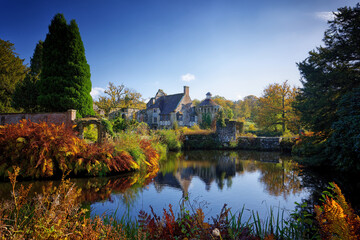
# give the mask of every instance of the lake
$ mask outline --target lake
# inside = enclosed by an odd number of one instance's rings
[[[112,214],[116,212],[116,216],[120,218],[124,215],[133,218],[137,216],[140,210],[150,211],[150,206],[154,208],[155,213],[161,215],[163,208],[167,209],[170,203],[173,207],[174,211],[178,212],[183,204],[190,210],[198,207],[202,207],[207,218],[218,215],[224,204],[231,208],[232,214],[245,207],[244,217],[248,218],[251,214],[250,210],[258,211],[260,216],[264,218],[268,215],[271,207],[277,213],[278,209],[284,209],[286,215],[296,207],[295,203],[310,198],[310,191],[302,185],[303,174],[298,165],[291,160],[291,156],[285,155],[275,152],[259,152],[241,151],[237,152],[227,151],[191,151],[187,152],[169,155],[167,161],[162,162],[159,173],[154,177],[153,181],[145,185],[141,186],[135,184],[123,191],[112,192],[107,200],[91,203],[91,213],[100,215],[105,212]]]
[[[283,155],[277,152],[233,151],[187,151],[189,152],[170,153],[166,160],[161,161],[159,173],[141,174],[137,172],[111,177],[86,178],[72,179],[76,186],[82,189],[82,199],[83,205],[91,209],[91,215],[109,214],[120,218],[124,216],[133,219],[137,217],[141,209],[149,213],[151,205],[157,215],[162,215],[163,208],[167,209],[170,203],[173,208],[174,212],[179,212],[181,207],[185,206],[190,211],[199,207],[203,209],[206,218],[218,215],[224,204],[231,208],[231,213],[236,213],[244,207],[244,219],[248,218],[253,210],[258,212],[263,219],[268,215],[271,207],[275,213],[284,210],[286,215],[296,207],[295,201],[299,203],[305,200],[314,201],[321,195],[313,193],[319,189],[324,190],[327,182],[322,180],[311,173],[301,170],[289,155]],[[32,182],[23,182],[24,185],[33,184],[32,192],[40,192],[52,186],[58,185],[60,181],[34,181]],[[5,199],[10,196],[11,187],[9,183],[0,183],[0,196]]]

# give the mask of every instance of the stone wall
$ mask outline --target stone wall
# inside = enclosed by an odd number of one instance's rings
[[[216,133],[219,140],[222,143],[228,144],[233,141],[236,141],[237,137],[243,130],[243,123],[241,122],[233,121],[229,121],[227,118],[225,121],[226,126],[224,127],[223,127],[218,123],[216,123]]]
[[[51,113],[0,113],[0,125],[11,124],[18,123],[20,120],[25,119],[38,123],[41,122],[45,122],[49,123],[60,124],[64,123],[67,125],[72,125],[74,120],[76,119],[76,110],[68,110],[67,112]]]
[[[295,139],[290,138],[272,137],[237,137],[236,144],[229,144],[229,142],[224,142],[220,141],[219,134],[215,133],[205,135],[188,135],[184,136],[184,150],[199,149],[222,149],[237,150],[235,149],[244,150],[268,151],[291,152]]]
[[[192,135],[185,135],[184,138],[184,149],[188,150],[195,149],[219,149],[221,148],[221,144],[218,139],[217,134],[213,133],[205,135],[200,134]]]
[[[237,141],[237,147],[240,149],[245,150],[249,150],[270,151],[274,151],[291,152],[292,148],[293,144],[294,146],[295,139],[290,138],[272,137],[239,137]]]

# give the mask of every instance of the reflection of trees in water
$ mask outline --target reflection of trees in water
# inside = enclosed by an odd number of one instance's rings
[[[145,173],[137,172],[125,174],[119,176],[109,177],[85,178],[71,179],[71,182],[74,183],[77,188],[81,190],[81,193],[79,201],[86,205],[91,203],[104,201],[108,200],[112,202],[112,198],[116,198],[120,200],[125,204],[129,206],[133,204],[145,186],[152,182],[157,173],[158,172],[149,172]],[[42,193],[52,191],[52,189],[60,184],[60,181],[35,181],[31,182],[21,182],[17,184],[17,189],[22,185],[27,186],[32,183],[31,191],[29,194],[30,197],[37,193]],[[0,188],[0,195],[2,199],[10,198],[11,187],[10,183],[1,183]]]
[[[204,181],[206,190],[210,190],[211,183],[215,181],[219,189],[223,189],[225,185],[230,189],[232,185],[232,179],[236,174],[243,174],[246,172],[254,172],[259,171],[261,174],[260,180],[264,185],[267,192],[272,195],[277,196],[282,195],[285,199],[287,195],[297,193],[301,191],[301,180],[297,166],[292,161],[288,161],[291,157],[284,156],[277,152],[263,152],[243,151],[239,152],[217,151],[193,151],[185,153],[177,159],[177,163],[171,164],[177,168],[170,171],[167,168],[167,173],[171,172],[175,174],[162,174],[162,168],[155,182],[158,191],[161,191],[164,186],[169,186],[181,189],[185,195],[192,179],[195,176]]]
[[[258,164],[258,170],[260,170],[261,174],[260,180],[265,186],[266,191],[270,194],[274,196],[278,196],[282,195],[285,200],[289,194],[294,194],[302,192],[301,179],[299,176],[299,170],[297,166],[294,162],[288,161],[283,161],[280,163],[273,164],[271,163],[264,163]]]

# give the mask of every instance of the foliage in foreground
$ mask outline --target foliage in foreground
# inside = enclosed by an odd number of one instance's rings
[[[12,200],[6,201],[0,203],[0,238],[3,239],[100,239],[104,238],[109,239],[125,239],[126,235],[121,225],[116,223],[112,218],[108,219],[108,224],[105,224],[103,219],[97,215],[95,218],[87,218],[86,214],[88,210],[80,208],[80,204],[79,200],[80,192],[69,180],[63,180],[59,187],[45,190],[41,193],[36,195],[33,199],[27,197],[31,186],[25,189],[22,185],[19,190],[15,191],[16,178],[21,170],[17,167],[14,167],[14,173],[8,173],[13,188],[12,193]]]
[[[94,176],[105,175],[111,173],[135,170],[140,168],[151,171],[158,168],[159,152],[157,148],[155,148],[150,140],[142,139],[137,139],[132,146],[119,143],[120,147],[110,143],[98,144],[88,144],[77,137],[71,128],[61,125],[48,124],[44,122],[38,124],[23,119],[20,123],[5,125],[0,128],[0,162],[0,176],[6,176],[9,169],[14,165],[21,167],[20,176],[33,178],[60,177],[69,171],[75,175],[89,175]]]
[[[257,239],[319,239],[319,232],[322,239],[360,239],[360,219],[347,202],[336,184],[332,184],[333,193],[326,192],[322,206],[315,206],[315,218],[301,207],[300,211],[292,213],[289,220],[284,219],[283,213],[279,210],[277,215],[270,209],[270,216],[265,219],[261,220],[258,214],[253,211],[250,218],[244,221],[243,216],[244,208],[237,214],[233,215],[225,205],[218,216],[212,219],[212,223],[205,221],[204,213],[201,208],[185,207],[185,198],[180,212],[176,217],[170,204],[168,210],[164,209],[162,216],[157,215],[151,207],[151,214],[141,211],[139,215],[139,220],[135,222],[124,222],[123,219],[119,221],[107,216],[90,218],[86,209],[80,208],[80,202],[84,200],[81,190],[64,178],[58,187],[43,188],[42,192],[37,194],[32,199],[28,196],[31,186],[26,188],[22,186],[16,191],[15,185],[20,169],[14,166],[13,171],[8,173],[12,187],[12,199],[0,202],[0,239],[7,239]],[[133,183],[114,182],[110,181],[108,184],[117,184],[120,191],[125,189]],[[93,201],[94,199],[84,198],[88,201]],[[104,197],[110,196],[107,192]],[[89,193],[84,193],[87,198]]]
[[[354,211],[351,207],[346,201],[345,198],[340,189],[335,183],[331,183],[331,187],[333,194],[324,195],[324,202],[322,206],[315,206],[316,219],[320,226],[320,233],[322,239],[360,239],[360,217],[354,213]]]

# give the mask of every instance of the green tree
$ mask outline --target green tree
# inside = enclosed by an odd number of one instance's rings
[[[262,128],[269,131],[275,131],[275,132],[280,130],[284,133],[288,129],[291,124],[298,122],[298,118],[293,109],[292,105],[295,99],[297,93],[297,89],[295,87],[291,87],[286,81],[281,84],[270,84],[264,91],[263,96],[259,100],[259,108],[258,115],[256,119],[257,125]],[[295,126],[292,130],[294,132],[298,130],[298,127]]]
[[[39,93],[38,102],[41,107],[49,111],[65,111],[69,109],[76,109],[81,116],[94,114],[91,95],[90,94],[91,88],[90,69],[85,56],[85,51],[78,27],[74,19],[68,25],[66,20],[62,14],[56,14],[49,25],[49,31],[43,45],[43,65],[39,83]]]
[[[211,128],[211,122],[212,124],[211,115],[208,113],[203,113],[202,116],[202,120],[200,126],[203,129],[207,129]]]
[[[28,70],[23,64],[24,59],[20,59],[17,53],[13,52],[15,51],[14,45],[11,42],[0,39],[0,112],[12,112],[16,111],[11,107],[12,100],[12,96],[15,90],[17,84],[23,80]]]
[[[333,160],[333,165],[340,169],[345,169],[355,171],[360,171],[360,161],[359,163],[360,155],[360,127],[359,129],[360,121],[360,88],[357,88],[343,96],[339,102],[337,112],[338,120],[332,124],[332,131],[326,143],[326,153],[329,159]]]
[[[217,114],[217,122],[221,127],[225,127],[226,125],[225,121],[226,117],[226,114],[223,108],[219,110]]]
[[[353,8],[349,7],[339,8],[335,15],[335,20],[329,21],[330,27],[326,30],[324,38],[324,45],[310,52],[308,58],[298,64],[302,79],[303,86],[300,90],[295,106],[301,113],[301,121],[304,128],[314,132],[316,137],[309,146],[321,145],[321,149],[317,151],[316,158],[324,160],[323,164],[330,165],[334,165],[342,169],[350,169],[353,165],[350,161],[350,156],[339,159],[334,151],[335,148],[337,153],[345,153],[349,146],[353,146],[350,152],[354,152],[357,147],[358,141],[358,136],[352,127],[358,128],[357,121],[358,112],[351,113],[351,108],[345,107],[347,103],[343,99],[354,100],[357,95],[356,91],[360,86],[360,6],[359,3]],[[344,142],[337,141],[334,137],[340,137],[341,130],[344,137],[349,134],[352,136]],[[354,124],[349,123],[354,120]]]
[[[42,65],[43,41],[40,40],[37,44],[35,48],[33,56],[30,61],[30,70],[25,77],[24,81],[18,83],[15,90],[13,97],[13,106],[18,109],[24,109],[25,112],[35,112],[39,111],[39,107],[37,103],[37,99],[39,95],[37,83],[40,78],[41,71]]]

